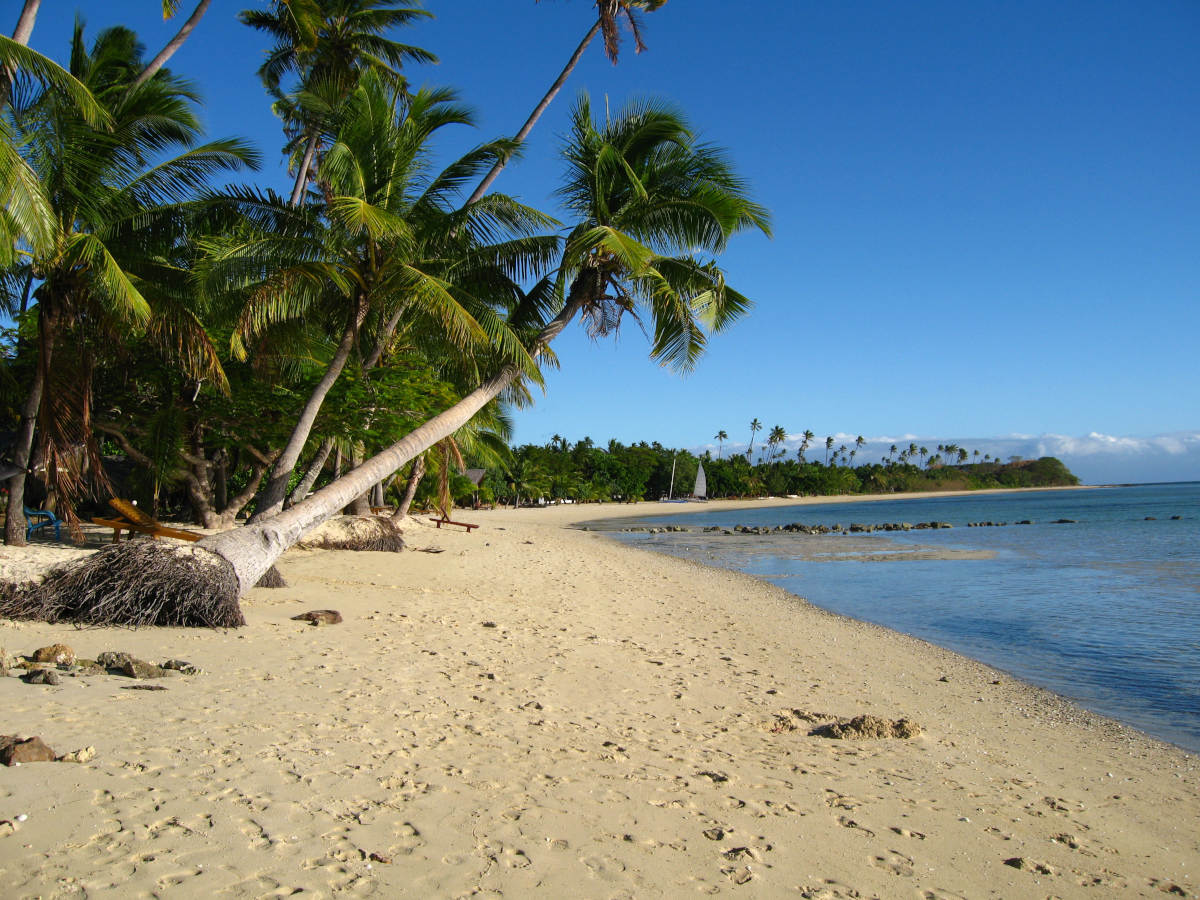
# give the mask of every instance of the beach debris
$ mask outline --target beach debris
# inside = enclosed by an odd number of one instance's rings
[[[35,663],[50,663],[69,666],[75,664],[77,657],[75,651],[68,645],[59,643],[37,649],[30,658]]]
[[[288,586],[286,581],[275,565],[272,565],[259,579],[256,583],[255,587],[272,589],[283,588]]]
[[[82,764],[89,762],[96,757],[97,753],[95,746],[89,745],[58,757],[58,762],[68,762]]]
[[[307,612],[291,617],[294,621],[304,621],[314,626],[338,624],[344,621],[341,615],[337,610],[324,609]]]
[[[59,674],[52,669],[38,668],[30,671],[22,676],[22,681],[28,684],[60,685],[62,683]]]
[[[168,659],[160,665],[164,669],[177,671],[184,675],[190,676],[203,674],[203,670],[197,666],[187,661],[179,659]]]
[[[145,684],[126,685],[120,689],[127,690],[154,691],[163,691],[167,690],[166,686]]]
[[[309,532],[295,545],[301,549],[398,552],[405,547],[399,527],[390,519],[378,516],[338,516],[325,521]]]
[[[34,762],[53,761],[57,758],[52,749],[36,736],[24,739],[14,735],[0,735],[0,764],[11,766]]]
[[[725,837],[726,831],[719,827],[713,827],[702,832],[703,836],[712,841],[720,841]]]
[[[391,856],[375,852],[371,852],[369,856],[370,861],[386,865],[390,865],[393,861]]]
[[[487,628],[494,628],[498,627],[496,622],[492,621],[486,621],[481,623],[482,627]]]
[[[819,726],[811,731],[810,735],[845,740],[900,738],[909,739],[921,735],[921,729],[919,725],[907,719],[890,720],[868,715],[859,715],[847,721],[843,720]]]
[[[696,773],[696,777],[701,777],[708,778],[712,783],[717,784],[728,782],[730,779],[728,775],[724,773],[716,771],[700,771]]]
[[[416,548],[418,552],[421,552],[433,554],[439,554],[445,552],[443,548],[435,547],[425,547],[423,548]]]

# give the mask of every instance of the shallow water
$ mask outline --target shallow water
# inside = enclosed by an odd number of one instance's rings
[[[640,524],[681,524],[695,530],[707,526],[864,523],[945,521],[955,528],[833,537],[615,533],[618,538],[652,549],[746,572],[775,583],[821,607],[908,633],[973,657],[1194,752],[1200,752],[1200,482],[1097,489],[887,501],[703,513],[672,517],[670,513],[638,520]],[[984,528],[965,528],[968,522],[1025,520],[1035,524]],[[1051,524],[1055,519],[1074,519],[1075,524]]]

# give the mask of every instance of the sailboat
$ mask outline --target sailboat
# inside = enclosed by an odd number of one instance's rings
[[[707,491],[706,476],[702,463],[699,463],[694,485],[694,489],[692,495],[692,499],[703,500],[707,500]]]

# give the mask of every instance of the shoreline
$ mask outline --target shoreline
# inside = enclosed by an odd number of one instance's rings
[[[60,641],[89,656],[120,649],[145,659],[182,658],[202,667],[203,674],[163,680],[164,691],[127,690],[132,681],[111,675],[67,679],[57,688],[0,678],[6,733],[38,734],[60,754],[90,745],[98,752],[89,764],[47,763],[0,770],[0,821],[29,816],[0,838],[0,874],[16,896],[180,894],[250,896],[297,891],[451,898],[473,893],[599,898],[748,892],[753,896],[1063,897],[1197,895],[1200,839],[1188,823],[1200,820],[1200,759],[933,644],[822,610],[749,576],[624,546],[603,535],[562,527],[576,510],[521,509],[455,514],[482,527],[468,535],[413,522],[404,554],[291,551],[279,562],[290,588],[251,591],[243,603],[249,626],[229,632],[106,629],[0,622],[0,643],[13,654]],[[813,732],[820,724],[861,715],[916,721],[920,736],[836,741]],[[343,624],[313,628],[291,618],[311,608],[338,608]]]

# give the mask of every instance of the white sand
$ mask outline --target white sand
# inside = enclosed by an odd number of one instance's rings
[[[61,640],[88,658],[111,648],[154,660],[183,657],[206,673],[167,680],[166,691],[124,690],[132,681],[111,674],[67,679],[57,688],[0,680],[0,733],[38,734],[60,754],[93,744],[98,754],[90,764],[41,763],[0,770],[0,820],[28,814],[10,835],[0,821],[0,881],[14,897],[368,895],[383,897],[684,897],[698,892],[767,897],[1031,897],[1196,896],[1200,863],[1198,760],[954,654],[894,633],[824,613],[754,579],[648,553],[561,526],[572,519],[659,511],[647,505],[455,514],[483,526],[473,534],[410,528],[411,547],[440,547],[444,553],[291,552],[279,564],[291,587],[253,591],[243,603],[249,625],[235,632],[91,629],[0,622],[0,645],[21,654]],[[920,722],[925,732],[913,740],[838,741],[816,736],[793,709],[843,718],[865,713]],[[312,628],[289,617],[317,607],[340,609],[344,624]]]

